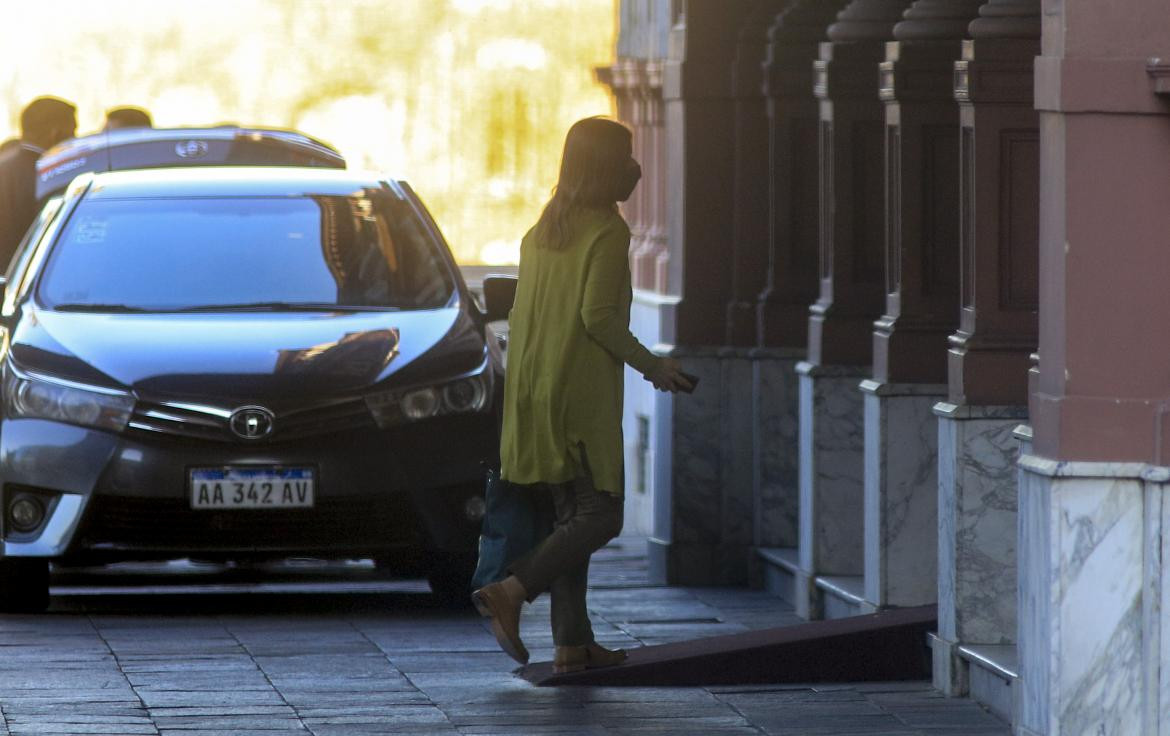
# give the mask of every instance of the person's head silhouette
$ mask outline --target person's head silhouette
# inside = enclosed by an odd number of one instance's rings
[[[140,127],[148,128],[152,127],[152,120],[150,114],[142,108],[130,106],[125,106],[112,109],[107,112],[104,130],[109,130]]]
[[[77,122],[75,105],[56,97],[44,96],[35,99],[24,108],[21,115],[21,138],[23,142],[45,149],[49,148],[75,135]]]

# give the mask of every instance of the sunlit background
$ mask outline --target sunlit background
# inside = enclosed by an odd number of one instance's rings
[[[536,218],[554,182],[565,130],[576,118],[614,112],[608,92],[593,78],[592,69],[613,59],[616,0],[59,0],[50,4],[1,0],[4,18],[0,25],[0,139],[16,136],[20,109],[35,96],[53,93],[79,105],[79,134],[98,130],[108,108],[134,104],[148,109],[159,127],[229,123],[297,128],[338,148],[353,167],[388,171],[408,179],[429,205],[461,263],[515,263],[520,237]]]

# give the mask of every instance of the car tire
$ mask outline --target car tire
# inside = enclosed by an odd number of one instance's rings
[[[8,558],[0,560],[0,612],[11,613],[37,613],[45,610],[49,603],[49,566],[47,560],[31,558]]]
[[[434,597],[444,606],[456,608],[471,607],[471,580],[474,574],[477,558],[473,553],[465,555],[445,553],[438,556],[428,573],[427,579]]]

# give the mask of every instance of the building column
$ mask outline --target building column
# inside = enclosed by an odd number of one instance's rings
[[[871,608],[932,604],[937,599],[937,423],[932,407],[946,396],[946,341],[957,325],[959,294],[959,116],[953,93],[953,67],[960,54],[968,23],[975,17],[982,0],[916,0],[896,27],[881,67],[881,96],[885,103],[886,293],[884,314],[875,322],[872,378],[862,382],[865,407],[865,601]]]
[[[731,80],[734,111],[734,160],[731,279],[731,297],[726,308],[725,345],[751,347],[756,345],[757,331],[756,297],[766,284],[769,250],[769,103],[765,98],[763,59],[769,48],[769,26],[781,10],[794,0],[757,0],[739,31],[731,73]]]
[[[734,173],[732,190],[731,297],[726,308],[724,346],[719,354],[721,383],[720,434],[723,440],[719,482],[726,488],[742,488],[750,491],[750,544],[755,547],[795,526],[795,484],[786,489],[774,483],[776,472],[792,462],[786,452],[786,437],[795,438],[795,432],[787,427],[781,414],[787,393],[783,380],[777,381],[778,367],[796,362],[782,350],[758,351],[756,298],[766,281],[769,252],[769,123],[762,62],[769,42],[769,28],[778,12],[792,4],[793,0],[756,0],[740,27],[730,70],[734,113]]]
[[[665,230],[663,139],[662,60],[654,56],[664,44],[657,40],[662,21],[647,23],[651,19],[624,11],[619,54],[638,54],[634,56],[621,55],[613,65],[595,69],[596,77],[611,89],[615,97],[617,117],[632,129],[634,155],[642,164],[643,178],[630,200],[622,205],[622,211],[631,229],[630,266],[636,297],[632,312],[634,328],[643,340],[655,345],[666,304],[660,295],[665,289],[665,265],[669,257],[666,251]],[[656,426],[651,420],[655,416],[653,390],[630,371],[626,381],[627,411],[623,421],[626,464],[625,527],[629,533],[648,534],[652,528]],[[643,20],[642,24],[625,22],[634,19]]]
[[[667,272],[668,291],[678,296],[669,307],[667,326],[658,333],[668,352],[702,380],[694,395],[656,397],[655,409],[657,438],[653,532],[648,547],[652,580],[680,584],[743,584],[748,582],[754,535],[751,459],[752,437],[750,395],[742,391],[751,381],[750,363],[724,344],[736,262],[731,245],[737,214],[733,192],[737,176],[735,91],[730,82],[745,23],[752,17],[765,25],[771,17],[759,13],[760,0],[730,0],[724,3],[684,2],[671,34],[663,80],[666,144],[667,218],[671,255]],[[751,108],[763,119],[763,102],[756,90],[756,106],[742,105],[741,113]],[[766,137],[757,155],[766,158]]]
[[[819,250],[818,107],[813,91],[813,64],[827,29],[847,0],[798,0],[777,16],[768,34],[768,43],[762,69],[768,119],[768,255],[761,273],[764,285],[754,300],[756,350],[752,351],[756,506],[756,546],[767,549],[767,558],[785,566],[768,571],[781,579],[770,587],[788,602],[793,602],[793,562],[797,559],[799,494],[798,447],[799,405],[796,365],[807,357],[808,306],[816,299],[818,284],[817,256]]]
[[[959,330],[950,337],[948,398],[934,407],[938,417],[939,629],[933,640],[935,687],[950,695],[965,695],[969,684],[967,659],[960,655],[959,647],[976,648],[983,659],[1013,659],[1016,634],[1017,445],[1012,431],[1027,420],[1027,378],[1030,355],[1036,348],[1039,155],[1038,117],[1033,107],[1033,61],[1040,51],[1040,0],[989,0],[971,24],[961,60],[955,63],[955,95],[960,105],[960,245],[962,282]]]
[[[1073,734],[1167,734],[1170,691],[1170,446],[1170,294],[1164,281],[1170,270],[1170,165],[1170,103],[1161,66],[1150,58],[1165,54],[1170,38],[1170,17],[1163,0],[1127,0],[1105,6],[1095,0],[1067,0],[1043,5],[1042,55],[1036,59],[1036,104],[1040,117],[1040,264],[1039,369],[1031,406],[1033,448],[1020,459],[1019,518],[1019,623],[1020,691],[1017,733],[1026,736],[1067,736]]]
[[[646,226],[643,246],[633,254],[632,266],[635,287],[658,293],[667,293],[667,271],[670,255],[667,245],[665,153],[664,107],[662,93],[662,62],[658,58],[645,61],[642,80],[639,90],[644,101],[644,143],[640,158],[644,172],[653,172],[648,175],[644,174],[642,185],[645,189],[644,201]]]
[[[814,92],[818,99],[820,219],[819,296],[810,308],[808,360],[799,364],[799,466],[800,516],[795,601],[797,613],[809,619],[825,615],[818,576],[859,581],[862,575],[863,487],[862,401],[856,385],[868,372],[872,354],[871,325],[882,309],[883,191],[882,141],[883,109],[875,91],[883,47],[908,0],[853,0],[839,15],[819,47],[815,70]]]

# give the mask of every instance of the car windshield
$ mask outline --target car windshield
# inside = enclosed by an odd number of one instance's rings
[[[111,199],[84,200],[74,212],[50,256],[38,290],[39,301],[48,308],[85,311],[205,311],[247,309],[439,308],[448,303],[455,285],[437,244],[409,203],[387,190],[369,190],[350,196]]]

